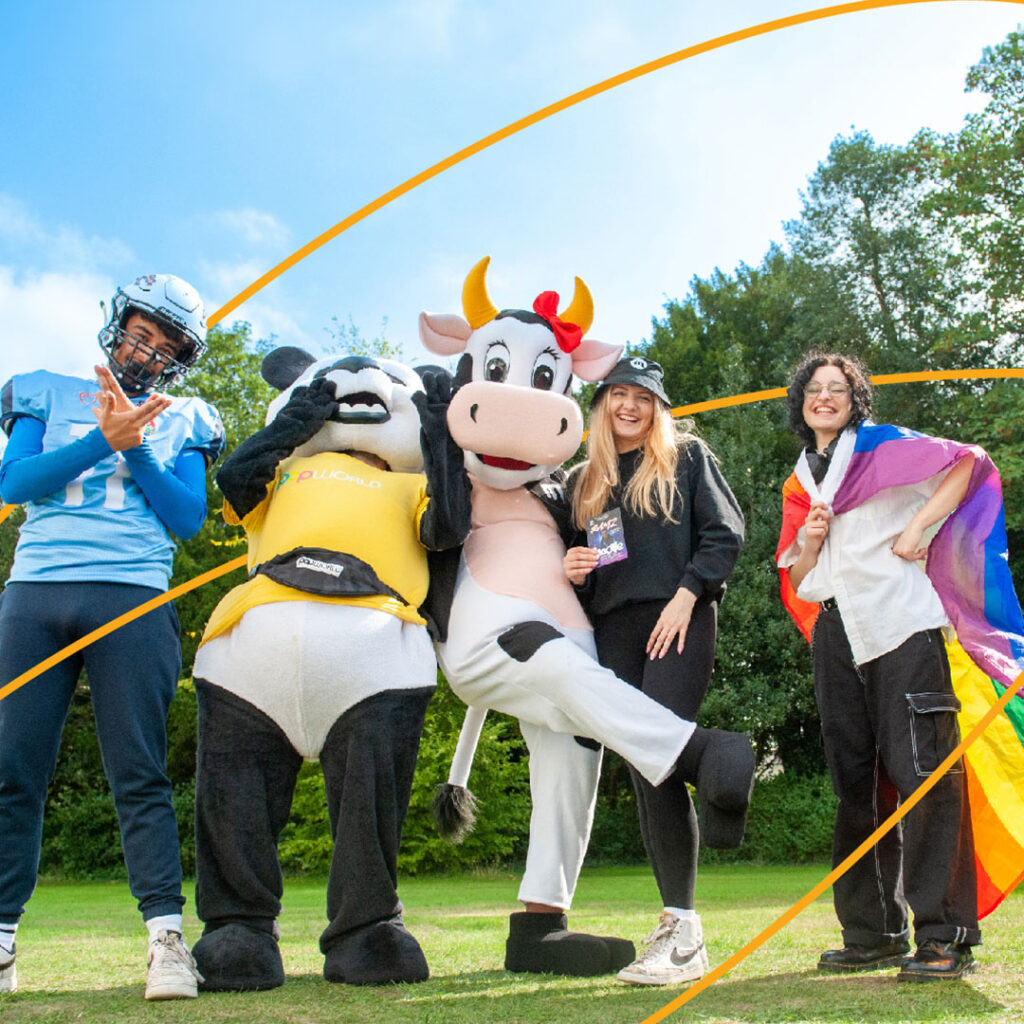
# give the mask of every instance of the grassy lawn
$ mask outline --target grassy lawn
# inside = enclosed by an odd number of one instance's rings
[[[322,881],[299,880],[286,883],[282,946],[287,980],[283,988],[265,993],[202,995],[199,1000],[151,1004],[143,1002],[144,934],[125,884],[40,884],[19,931],[19,993],[0,999],[2,1024],[46,1024],[83,1020],[93,1024],[117,1021],[253,1022],[375,1024],[460,1024],[464,1022],[638,1024],[679,994],[682,989],[637,989],[608,978],[577,979],[507,974],[502,968],[508,913],[515,908],[516,876],[509,873],[406,879],[401,886],[407,922],[424,947],[433,974],[423,985],[362,988],[331,985],[322,980],[317,938],[324,924]],[[978,950],[979,969],[967,982],[897,986],[894,972],[846,977],[819,975],[814,969],[818,953],[838,939],[829,896],[823,897],[734,971],[667,1019],[752,1024],[789,1021],[841,1024],[860,1022],[1018,1022],[1024,1019],[1024,894],[1012,897],[983,924],[987,944]],[[759,867],[729,865],[702,868],[697,897],[713,967],[757,934],[824,876],[826,867]],[[585,871],[570,921],[578,929],[628,936],[638,943],[656,922],[657,893],[647,868],[610,868]],[[198,938],[198,922],[186,918],[187,938]]]

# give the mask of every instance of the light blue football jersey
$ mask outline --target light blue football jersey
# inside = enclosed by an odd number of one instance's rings
[[[120,582],[166,589],[172,568],[174,542],[135,481],[121,452],[113,452],[58,490],[26,504],[26,519],[21,528],[9,581],[55,582],[88,581]],[[40,371],[15,376],[3,387],[0,423],[9,430],[12,419],[27,415],[46,423],[43,452],[58,449],[98,429],[92,406],[100,389],[97,382]],[[223,447],[224,431],[218,412],[198,398],[172,398],[172,405],[146,426],[146,442],[159,462],[171,470],[183,449],[197,449],[212,463]]]

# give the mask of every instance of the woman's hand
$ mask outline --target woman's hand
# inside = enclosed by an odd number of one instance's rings
[[[596,550],[583,546],[579,546],[568,549],[563,560],[564,571],[570,582],[577,586],[582,584],[591,571],[597,566],[598,554]]]
[[[684,648],[685,639],[689,623],[697,598],[691,591],[685,588],[679,588],[674,596],[664,607],[647,642],[646,650],[651,660],[664,658],[674,639],[678,636],[677,652],[681,654]]]
[[[974,468],[975,457],[973,453],[967,453],[954,464],[933,494],[909,523],[892,547],[893,554],[908,561],[915,561],[927,557],[927,547],[920,544],[925,531],[951,513],[965,498]]]
[[[100,429],[113,451],[121,451],[136,447],[142,442],[146,425],[171,405],[171,399],[162,395],[151,395],[139,406],[134,406],[124,393],[117,380],[107,367],[97,366],[95,368],[101,389],[94,412]]]
[[[913,519],[897,539],[892,546],[893,553],[904,560],[913,562],[925,558],[928,550],[927,546],[921,546],[921,541],[924,530]]]
[[[816,552],[820,551],[829,531],[828,506],[820,500],[812,503],[807,517],[805,521],[805,534],[807,546]]]

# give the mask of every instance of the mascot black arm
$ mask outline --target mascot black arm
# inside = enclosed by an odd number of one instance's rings
[[[317,378],[310,385],[297,387],[272,422],[240,444],[224,462],[216,478],[218,486],[241,520],[265,498],[267,485],[273,480],[279,463],[316,434],[336,408],[334,384],[326,378]]]
[[[421,442],[429,503],[420,523],[420,540],[427,549],[437,551],[455,548],[462,544],[470,529],[470,482],[465,468],[463,452],[451,438],[447,425],[447,409],[453,393],[451,376],[444,369],[420,369],[424,390],[411,396],[421,417]]]

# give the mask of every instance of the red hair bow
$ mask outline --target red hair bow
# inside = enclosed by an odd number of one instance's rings
[[[560,319],[557,312],[559,297],[557,292],[547,291],[540,294],[535,300],[533,306],[534,311],[539,315],[550,325],[559,346],[565,353],[570,353],[580,345],[583,332],[580,326]]]

